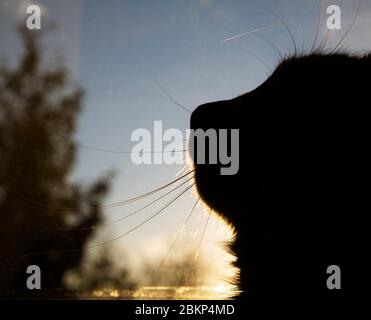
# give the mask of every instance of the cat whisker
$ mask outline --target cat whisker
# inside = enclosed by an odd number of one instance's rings
[[[34,256],[48,255],[55,254],[65,254],[81,252],[104,246],[122,238],[132,233],[153,219],[161,213],[194,186],[194,183],[183,190],[172,199],[150,216],[138,225],[123,233],[115,237],[105,241],[88,246],[84,248],[66,250],[50,251],[43,251],[26,254],[19,258],[18,262],[27,257]]]
[[[328,28],[325,36],[325,37],[320,43],[317,49],[317,51],[322,52],[325,48],[326,47],[328,42],[330,38],[330,34],[331,30],[329,29]],[[340,8],[341,7],[344,1],[345,0],[342,0],[340,4]]]
[[[78,231],[87,230],[98,229],[96,228],[112,225],[116,223],[120,222],[128,218],[133,216],[138,213],[149,207],[160,200],[164,198],[168,195],[172,193],[179,188],[193,179],[192,177],[191,177],[166,193],[155,199],[144,206],[134,211],[127,215],[117,219],[104,223],[98,225],[100,226],[80,227],[75,227],[49,228],[45,230],[61,230]]]
[[[303,23],[302,24],[302,19],[299,19],[299,23],[301,27],[302,33],[302,40],[301,55],[304,55],[305,53],[305,35]]]
[[[253,35],[261,39],[270,46],[272,50],[276,53],[277,56],[281,61],[284,60],[283,54],[281,52],[278,48],[279,47],[275,46],[273,42],[267,39],[260,34],[257,34],[257,33]]]
[[[340,40],[337,44],[330,52],[330,54],[334,53],[342,43],[348,35],[351,30],[352,29],[357,18],[360,12],[361,7],[363,0],[359,0],[358,6],[355,14],[353,18],[349,27]]]
[[[241,48],[241,49],[246,51],[250,54],[252,55],[258,60],[269,70],[271,74],[273,73],[273,69],[260,57],[253,52],[248,49],[244,48]]]
[[[188,166],[187,164],[183,166],[182,169],[180,169],[178,173],[177,172],[175,176],[178,177],[180,175],[189,168],[189,164]]]
[[[294,36],[291,30],[288,25],[280,16],[273,12],[269,10],[265,10],[270,13],[274,16],[279,19],[284,26],[286,30],[287,30],[289,34],[294,47],[294,50],[296,56],[297,54],[297,47]]]
[[[283,27],[283,25],[279,25],[278,24],[274,25],[271,25],[259,28],[254,29],[237,35],[229,37],[221,41],[220,42],[220,43],[224,43],[229,41],[234,40],[241,37],[252,34],[265,30],[270,29],[276,27]]]
[[[310,51],[312,52],[314,49],[317,41],[319,30],[320,22],[320,18],[321,4],[320,0],[317,0],[317,10],[318,8],[317,15],[317,24],[316,28],[315,37],[312,45]]]
[[[200,247],[201,249],[202,242],[206,233],[207,228],[211,215],[211,210],[209,210],[209,211],[205,225],[201,236],[200,241],[198,245],[193,259],[193,263],[195,263],[197,261],[199,253]]]
[[[81,208],[75,207],[64,207],[50,206],[37,202],[31,200],[26,198],[23,194],[17,191],[11,184],[7,182],[4,178],[0,177],[0,180],[8,187],[10,191],[16,194],[20,200],[32,208],[36,208],[42,210],[68,211],[71,212],[82,212]],[[115,202],[107,205],[102,206],[103,210],[114,208],[121,206],[140,200],[160,191],[172,185],[185,177],[193,172],[194,172],[194,168],[181,176],[162,186],[148,192],[119,202]]]
[[[77,143],[77,145],[83,148],[88,149],[93,151],[109,153],[124,154],[132,154],[135,152],[130,151],[120,150],[108,149],[100,148],[89,146],[84,145],[80,143]],[[154,154],[163,153],[161,154],[176,152],[184,152],[188,151],[185,149],[180,150],[166,151],[160,150],[147,150],[141,151],[141,153],[146,154]],[[135,153],[140,153],[138,152],[137,152]]]
[[[200,197],[199,197],[189,213],[188,214],[183,224],[176,237],[172,243],[167,253],[160,263],[157,269],[161,269],[164,264],[169,256],[176,243],[183,233],[187,224],[200,201]]]
[[[150,221],[161,213],[178,199],[182,196],[193,187],[194,187],[194,184],[192,184],[183,190],[178,194],[171,200],[153,214],[138,225],[134,227],[126,232],[119,235],[113,238],[103,242],[87,247],[87,249],[94,248],[106,245],[107,244],[122,238],[130,234],[138,229],[145,224]]]
[[[174,99],[169,93],[161,84],[157,79],[157,84],[159,87],[163,92],[168,100],[169,100],[179,107],[185,111],[190,114],[192,112],[188,108],[184,106]]]

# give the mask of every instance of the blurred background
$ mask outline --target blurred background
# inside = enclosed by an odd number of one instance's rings
[[[291,29],[298,52],[309,51],[327,40],[324,47],[332,49],[347,33],[344,44],[349,50],[362,53],[370,49],[371,1],[364,0],[356,17],[359,1],[273,0],[226,1],[218,0],[107,1],[89,0],[40,1],[0,0],[0,256],[0,297],[127,298],[232,298],[238,287],[224,280],[236,279],[238,272],[232,263],[236,258],[224,250],[223,243],[233,238],[233,228],[202,205],[193,189],[188,189],[190,175],[175,181],[190,170],[186,165],[133,165],[129,154],[135,143],[129,138],[136,128],[146,128],[152,132],[155,119],[163,122],[164,129],[175,128],[184,131],[188,128],[190,115],[180,104],[191,111],[204,102],[233,98],[257,87],[268,77],[282,56],[294,54],[294,45],[285,24]],[[42,271],[42,291],[28,291],[25,286],[27,265],[38,264]],[[342,29],[329,32],[326,27],[327,7],[331,4],[338,4],[342,11]],[[41,30],[25,29],[26,10],[31,3],[41,7]],[[186,141],[177,141],[179,151],[186,149]],[[146,194],[172,181],[171,185],[150,194]],[[135,201],[122,201],[145,194]],[[154,151],[161,146],[152,145]]]

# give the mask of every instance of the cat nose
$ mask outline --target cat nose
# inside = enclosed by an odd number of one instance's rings
[[[203,104],[199,106],[192,112],[190,122],[190,128],[194,130],[199,129],[205,130],[210,129],[214,129],[227,128],[229,123],[228,118],[228,107],[224,101],[218,101],[220,102],[215,102]]]
[[[213,102],[211,103],[207,103],[199,106],[192,112],[190,122],[191,134],[189,138],[189,153],[191,157],[195,164],[204,164],[202,163],[198,163],[196,155],[198,154],[198,150],[204,150],[205,157],[209,158],[210,149],[209,148],[211,143],[213,145],[218,142],[214,140],[214,144],[209,140],[201,137],[206,137],[210,130],[218,130],[217,122],[218,118],[217,111],[217,103]],[[216,139],[218,139],[217,134],[215,134]],[[214,136],[213,132],[210,134]],[[202,168],[205,169],[205,166]]]

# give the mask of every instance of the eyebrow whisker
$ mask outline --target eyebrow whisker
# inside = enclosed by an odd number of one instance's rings
[[[321,4],[320,0],[317,0],[317,22],[315,36],[313,43],[311,47],[311,50],[309,51],[313,51],[315,47],[317,40],[319,31],[320,21],[320,16]]]
[[[349,27],[340,40],[337,44],[330,52],[330,54],[334,53],[342,43],[348,35],[350,31],[351,31],[358,16],[360,12],[360,10],[363,0],[359,0],[358,6],[354,16]]]
[[[157,79],[156,82],[159,87],[163,92],[165,94],[165,98],[166,98],[185,111],[190,114],[191,113],[193,113],[189,109],[181,104],[173,98],[170,94],[161,84]]]

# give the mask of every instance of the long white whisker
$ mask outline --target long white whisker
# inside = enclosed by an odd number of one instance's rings
[[[27,257],[34,256],[48,255],[57,254],[64,254],[80,252],[87,250],[93,249],[104,246],[115,241],[120,239],[132,233],[153,219],[160,214],[167,208],[188,191],[194,186],[190,185],[176,195],[173,199],[168,202],[154,213],[139,224],[127,231],[115,237],[105,241],[88,246],[84,248],[66,250],[52,251],[46,251],[34,252],[25,254],[17,260],[20,261]]]
[[[211,215],[211,209],[208,214],[208,216],[202,233],[199,244],[198,245],[197,249],[194,256],[193,263],[195,263],[198,258],[199,253],[202,243],[203,240],[206,233],[206,231]]]
[[[220,43],[224,43],[241,37],[258,32],[269,29],[276,27],[284,27],[284,25],[278,24],[274,25],[272,25],[259,28],[254,29],[237,35],[227,38],[221,41]]]
[[[169,256],[171,252],[178,240],[180,238],[184,231],[186,226],[197,206],[199,203],[200,199],[199,197],[189,213],[188,214],[181,228],[173,242],[170,247],[166,255],[162,260],[158,268],[159,269],[162,267]]]

